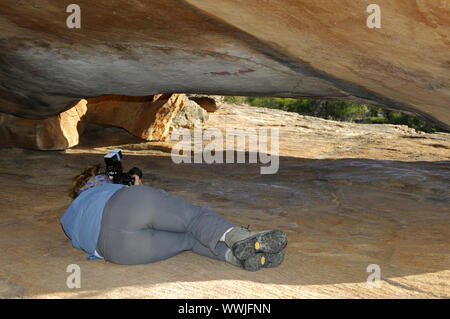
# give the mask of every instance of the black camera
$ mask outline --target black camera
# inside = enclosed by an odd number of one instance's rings
[[[106,173],[112,181],[116,184],[122,184],[130,186],[135,184],[135,178],[129,173],[123,173],[122,168],[121,162],[122,156],[121,149],[114,149],[104,156],[106,167]]]

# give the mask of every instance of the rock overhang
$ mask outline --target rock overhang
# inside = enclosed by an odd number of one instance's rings
[[[144,96],[166,92],[198,93],[228,95],[256,95],[348,100],[372,104],[417,114],[449,130],[450,118],[448,107],[450,96],[450,41],[450,16],[448,8],[440,8],[440,2],[378,1],[382,13],[383,25],[381,29],[368,29],[365,23],[367,16],[365,2],[292,1],[284,0],[267,2],[253,1],[160,1],[127,3],[78,1],[81,11],[81,29],[68,29],[66,5],[49,1],[30,2],[5,1],[0,10],[0,79],[0,111],[28,118],[42,119],[69,109],[81,99],[109,94]]]

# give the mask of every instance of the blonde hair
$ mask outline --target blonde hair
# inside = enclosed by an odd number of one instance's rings
[[[101,164],[95,164],[97,165],[90,166],[86,168],[78,175],[73,177],[71,187],[69,191],[69,196],[75,199],[78,195],[79,190],[84,186],[91,177],[95,177],[98,174],[101,167]]]

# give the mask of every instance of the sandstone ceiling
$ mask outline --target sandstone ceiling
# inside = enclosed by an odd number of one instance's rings
[[[367,6],[374,1],[332,0],[245,0],[190,0],[186,1],[166,0],[95,1],[85,0],[3,0],[0,9],[0,111],[31,119],[42,119],[66,110],[83,98],[112,94],[139,96],[174,92],[231,95],[262,95],[340,99],[374,103],[384,107],[412,112],[432,120],[446,128],[450,128],[450,4],[443,0],[376,0],[381,9],[381,29],[370,29],[366,26]],[[66,24],[68,5],[75,2],[81,7],[81,28],[69,29]]]

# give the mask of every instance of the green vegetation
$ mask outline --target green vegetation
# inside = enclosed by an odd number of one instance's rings
[[[247,104],[253,106],[273,108],[297,113],[303,115],[307,115],[332,120],[371,124],[395,124],[406,125],[419,131],[431,132],[443,131],[443,130],[420,118],[398,112],[383,109],[372,105],[364,104],[358,104],[351,102],[341,101],[317,100],[270,97],[254,97],[232,96],[228,96],[224,98],[226,102],[237,104]]]

